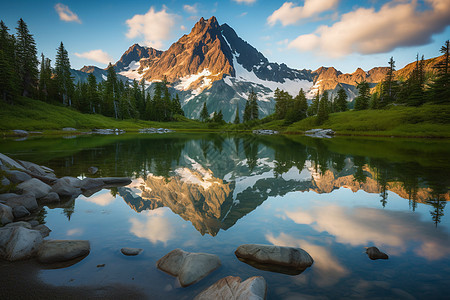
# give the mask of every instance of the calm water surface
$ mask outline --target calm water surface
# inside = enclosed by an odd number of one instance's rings
[[[108,285],[119,283],[133,286],[150,298],[190,299],[217,280],[229,275],[239,276],[244,280],[251,276],[263,275],[268,284],[268,299],[386,298],[405,299],[447,299],[450,282],[450,219],[446,213],[450,183],[450,143],[446,141],[353,139],[339,138],[324,140],[295,136],[233,136],[214,134],[168,134],[162,135],[84,136],[73,138],[39,138],[22,141],[0,140],[0,151],[17,159],[28,160],[53,168],[58,176],[88,177],[87,168],[96,165],[100,171],[96,176],[128,176],[134,179],[129,186],[100,191],[90,196],[83,196],[54,207],[43,207],[39,218],[52,230],[49,239],[88,239],[91,243],[91,253],[84,260],[68,268],[40,270],[39,276],[45,282],[58,286]],[[256,269],[238,260],[233,253],[243,243],[256,243],[300,247],[308,251],[315,261],[312,267],[295,276]],[[157,260],[176,247],[191,252],[205,252],[218,255],[223,263],[220,268],[193,286],[181,288],[175,278],[157,269],[155,265]],[[376,246],[389,255],[389,260],[371,261],[363,251],[370,246]],[[142,247],[145,251],[135,258],[120,254],[121,247]]]

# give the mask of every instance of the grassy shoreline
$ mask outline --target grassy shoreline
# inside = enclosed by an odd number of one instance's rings
[[[41,101],[20,97],[13,106],[0,101],[0,136],[15,136],[12,130],[19,129],[30,131],[38,131],[45,135],[53,135],[82,134],[93,129],[117,128],[132,133],[144,128],[166,128],[181,132],[231,132],[248,133],[255,129],[269,129],[276,130],[283,134],[302,134],[307,130],[315,128],[332,128],[339,136],[384,137],[427,138],[450,138],[450,105],[426,105],[419,107],[409,107],[399,106],[384,110],[375,110],[353,111],[329,114],[329,119],[318,127],[315,116],[287,125],[284,120],[271,120],[270,117],[244,124],[228,124],[217,126],[182,117],[173,122],[160,122],[137,120],[117,120],[97,114],[83,114],[71,108],[48,104]],[[63,127],[73,127],[78,131],[62,131]]]

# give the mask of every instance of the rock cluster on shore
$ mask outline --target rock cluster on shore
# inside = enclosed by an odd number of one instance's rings
[[[269,135],[278,134],[279,132],[275,130],[261,129],[257,129],[259,130],[253,130],[253,134],[264,135]]]
[[[158,133],[160,134],[173,132],[173,130],[162,128],[146,128],[142,129],[139,129],[138,133]]]
[[[335,133],[333,130],[329,129],[310,129],[312,130],[305,131],[305,135],[307,136],[319,138],[331,138],[333,137]]]
[[[58,263],[68,261],[88,255],[90,251],[90,241],[74,240],[44,240],[49,234],[51,229],[35,220],[27,222],[20,220],[36,212],[40,205],[74,199],[81,194],[90,195],[106,187],[122,186],[131,183],[130,178],[116,178],[112,177],[79,179],[74,177],[67,177],[57,178],[53,170],[47,167],[38,165],[30,162],[12,159],[5,155],[0,153],[0,225],[4,225],[0,230],[0,258],[12,261],[21,260],[35,257],[42,263]]]

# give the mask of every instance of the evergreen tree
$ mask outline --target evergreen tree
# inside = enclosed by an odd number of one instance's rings
[[[176,94],[172,101],[172,108],[173,114],[177,114],[183,116],[184,116],[184,112],[182,108],[181,107],[180,99],[178,94]]]
[[[43,101],[48,102],[52,99],[53,99],[54,94],[52,90],[53,89],[52,70],[51,65],[51,61],[49,58],[45,58],[45,57],[42,53],[41,56],[41,66],[39,76],[39,82],[38,87],[39,99]]]
[[[318,109],[317,117],[317,121],[318,125],[320,125],[324,123],[328,118],[328,91],[324,91],[321,98],[320,99]]]
[[[31,35],[25,22],[21,18],[18,22],[17,33],[16,38],[17,36],[15,51],[16,49],[16,63],[17,69],[21,84],[22,94],[24,96],[32,96],[36,88],[36,84],[38,80],[38,62],[36,46],[33,35]]]
[[[369,84],[365,81],[361,82],[357,84],[358,95],[355,99],[355,110],[364,110],[369,108],[370,96],[370,88]]]
[[[335,102],[335,111],[338,112],[342,112],[347,111],[347,99],[348,97],[344,89],[342,88],[338,89],[337,98]]]
[[[292,104],[292,97],[289,93],[284,91],[277,88],[275,91],[275,115],[277,119],[282,119],[286,118],[286,114],[290,105]]]
[[[105,82],[104,98],[103,103],[103,112],[106,116],[110,116],[118,119],[119,115],[118,106],[119,90],[117,76],[113,66],[110,62],[107,69],[107,78]]]
[[[245,123],[251,120],[251,111],[250,102],[247,100],[245,105],[243,119],[243,123]]]
[[[319,90],[316,95],[308,109],[308,116],[312,116],[317,114],[318,112],[319,105],[320,99]]]
[[[239,110],[239,105],[237,105],[236,110],[234,122],[234,124],[238,124],[240,123]]]
[[[304,89],[300,89],[299,93],[293,100],[291,105],[290,105],[286,114],[285,122],[286,124],[290,124],[301,120],[305,118],[306,116],[308,105],[307,107],[307,102],[305,94],[303,90]]]
[[[91,113],[101,113],[100,99],[97,87],[96,78],[91,72],[88,76],[87,87],[87,96],[89,104],[89,109]]]
[[[18,75],[16,71],[16,61],[15,40],[14,36],[10,35],[8,31],[9,30],[2,20],[0,22],[0,96],[2,100],[7,102],[12,103],[14,96],[19,93],[19,87],[20,83]]]
[[[63,105],[71,106],[71,98],[74,88],[73,80],[71,76],[70,69],[70,63],[68,53],[65,49],[63,43],[61,42],[57,50],[57,54],[55,62],[55,78],[58,91],[58,95],[62,98]]]
[[[257,97],[256,93],[252,90],[249,96],[249,101],[251,116],[251,120],[257,120],[259,117],[258,106],[257,101]]]
[[[206,102],[204,102],[202,110],[200,114],[200,119],[202,122],[206,122],[209,121],[209,114],[206,106]]]
[[[382,84],[382,88],[381,89],[379,105],[380,107],[384,107],[391,103],[393,103],[396,99],[396,95],[398,86],[397,82],[394,77],[395,67],[395,62],[391,56],[389,63],[388,61],[389,66],[389,70],[381,84]]]
[[[444,54],[444,60],[434,67],[438,70],[438,75],[433,81],[428,92],[428,98],[430,102],[438,104],[450,104],[450,53],[449,55],[450,47],[450,43],[448,39],[442,47],[441,46],[440,52]]]

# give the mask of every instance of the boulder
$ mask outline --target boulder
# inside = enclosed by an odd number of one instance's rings
[[[266,297],[267,285],[265,280],[262,276],[257,276],[249,278],[243,282],[241,282],[241,278],[232,276],[228,276],[219,280],[214,284],[203,291],[193,299],[196,300],[223,299],[236,300],[245,300],[249,299],[256,300],[264,300]]]
[[[313,261],[312,257],[305,251],[303,249],[290,247],[284,247],[272,245],[245,244],[238,247],[235,254],[240,260],[253,266],[260,269],[293,275],[299,274],[312,265]]]
[[[47,184],[36,178],[31,179],[21,183],[17,186],[17,190],[22,193],[33,193],[36,198],[40,198],[45,196],[51,191],[51,187]]]
[[[7,170],[9,171],[5,171],[6,175],[6,176],[12,183],[17,184],[31,179],[32,177],[24,172],[16,170]]]
[[[1,153],[0,154],[0,160],[2,164],[3,165],[10,169],[16,169],[24,171],[25,169],[24,167],[14,160],[7,156]]]
[[[39,224],[40,223],[36,220],[29,220],[31,221],[27,221],[30,225],[32,227],[38,226]]]
[[[102,179],[98,178],[83,178],[85,179],[81,180],[81,186],[80,186],[82,190],[92,190],[100,188],[105,185],[105,184]]]
[[[388,255],[382,252],[376,247],[369,247],[365,249],[368,256],[371,260],[383,259],[387,259],[389,258]]]
[[[12,209],[14,217],[15,218],[20,218],[31,215],[30,214],[30,213],[24,206],[18,205],[20,206],[16,206]]]
[[[33,230],[20,226],[9,226],[7,227],[0,228],[0,258],[6,259],[10,261],[14,261],[18,260],[25,259],[32,257],[36,252],[43,240],[41,233],[39,231]]]
[[[16,222],[10,223],[4,226],[4,228],[18,227],[22,227],[28,229],[32,229],[32,227],[30,223],[25,221],[20,221]]]
[[[13,211],[12,213],[12,208],[6,205],[0,203],[0,225],[4,225],[10,223],[14,220]]]
[[[131,183],[133,181],[129,178],[125,177],[105,177],[101,178],[98,179],[101,179],[104,183],[106,185],[127,185]]]
[[[46,225],[42,224],[41,224],[39,225],[38,225],[32,228],[34,230],[36,230],[40,232],[43,238],[47,237],[47,235],[48,237],[51,231]]]
[[[126,248],[122,248],[121,251],[124,255],[130,256],[134,256],[138,255],[143,252],[143,249],[139,248],[134,248],[124,247]]]
[[[88,172],[91,174],[96,174],[98,172],[98,168],[93,166],[92,166],[88,168]]]
[[[157,261],[157,267],[161,270],[173,276],[177,277],[182,287],[185,287],[195,283],[202,279],[221,265],[219,257],[213,254],[199,253],[192,253],[186,252],[180,249],[175,249]]]
[[[319,138],[331,138],[335,133],[333,130],[329,129],[310,129],[312,130],[305,131],[305,135],[307,136]]]
[[[77,129],[70,127],[66,127],[61,129],[63,130],[61,131],[77,131]]]
[[[0,180],[0,187],[5,187],[10,185],[11,183],[9,179],[5,177],[2,177]]]
[[[37,258],[40,262],[45,263],[52,263],[63,262],[71,260],[80,257],[88,255],[90,251],[90,245],[89,241],[85,240],[52,240],[48,241],[44,241],[40,247],[37,253]]]
[[[58,179],[52,186],[52,191],[56,193],[61,197],[74,197],[74,198],[81,194],[81,190],[80,188],[76,188],[71,185],[66,180],[62,179]]]
[[[13,130],[13,131],[16,136],[28,136],[29,134],[27,131],[23,130]]]
[[[8,196],[4,198],[2,196],[0,200],[0,201],[13,208],[17,206],[24,206],[28,211],[32,211],[37,210],[38,206],[35,195],[33,194],[29,194],[31,193],[20,195],[12,193],[7,193],[9,194],[2,194]]]
[[[60,200],[60,199],[59,195],[55,192],[50,192],[50,193],[43,197],[39,199],[39,202],[43,204],[59,202]]]
[[[66,176],[64,177],[62,177],[61,180],[63,180],[67,182],[67,183],[75,188],[81,188],[82,182],[80,179],[74,177]]]
[[[45,170],[45,169],[38,165],[34,163],[26,161],[23,161],[19,160],[18,162],[25,168],[33,174],[34,174],[37,176],[55,180],[56,178],[55,174],[50,171]],[[49,168],[44,167],[47,169]]]

